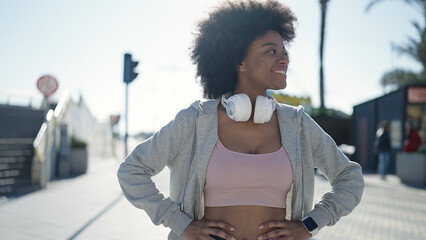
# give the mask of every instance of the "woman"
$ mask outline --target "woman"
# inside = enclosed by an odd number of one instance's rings
[[[153,222],[171,228],[168,240],[213,239],[308,239],[320,229],[335,224],[341,217],[350,213],[359,202],[363,191],[363,181],[360,165],[348,160],[332,140],[302,109],[276,103],[266,95],[267,89],[284,89],[287,83],[286,74],[289,61],[285,47],[294,37],[295,16],[289,9],[276,1],[248,1],[243,2],[228,2],[220,6],[199,24],[199,32],[195,39],[192,58],[197,67],[197,74],[200,78],[207,101],[196,101],[188,108],[178,113],[175,119],[146,141],[137,146],[121,165],[118,172],[118,178],[126,198],[135,206],[145,210]],[[314,167],[319,168],[328,178],[333,187],[312,210],[314,174]],[[150,178],[161,171],[165,166],[169,166],[171,176],[170,197],[164,198]]]

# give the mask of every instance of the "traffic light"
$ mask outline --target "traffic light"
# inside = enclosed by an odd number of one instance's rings
[[[137,61],[133,61],[132,59],[132,55],[128,53],[127,52],[124,56],[124,77],[123,79],[125,83],[129,83],[131,82],[137,77],[138,73],[135,72],[135,69],[139,62]]]

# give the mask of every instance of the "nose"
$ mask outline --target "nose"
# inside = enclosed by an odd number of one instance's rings
[[[288,53],[281,53],[280,56],[279,60],[278,58],[278,63],[282,65],[288,65],[289,63],[289,58],[287,54]]]

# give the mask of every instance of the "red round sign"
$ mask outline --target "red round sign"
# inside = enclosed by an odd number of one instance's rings
[[[40,77],[37,82],[37,87],[39,90],[39,91],[43,93],[43,94],[46,98],[50,96],[56,91],[58,87],[58,83],[56,79],[53,77],[49,75],[45,75],[41,77]]]

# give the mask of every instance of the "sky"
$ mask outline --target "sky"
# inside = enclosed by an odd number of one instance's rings
[[[190,49],[198,21],[206,16],[221,1],[207,0],[148,0],[69,0],[0,0],[0,104],[30,105],[38,107],[42,100],[42,94],[37,90],[36,81],[45,74],[53,75],[59,82],[59,89],[50,99],[56,102],[67,89],[76,101],[81,95],[93,115],[100,122],[108,121],[110,113],[124,115],[125,103],[125,85],[123,81],[123,65],[124,53],[131,53],[139,63],[137,68],[138,76],[129,86],[129,133],[133,134],[142,131],[156,131],[172,119],[181,109],[186,108],[194,101],[202,98],[202,90],[195,76],[195,68],[190,59]],[[324,57],[325,87],[325,107],[341,110],[348,114],[352,113],[353,106],[380,96],[389,91],[380,85],[380,77],[387,71],[397,68],[419,71],[422,66],[408,57],[392,51],[391,43],[405,44],[408,38],[418,36],[411,24],[411,20],[417,20],[423,25],[421,14],[402,1],[383,1],[368,12],[364,11],[370,0],[330,0],[328,5]],[[280,0],[290,7],[298,18],[296,37],[288,49],[291,57],[287,80],[287,88],[280,91],[290,95],[302,97],[311,97],[313,106],[319,107],[319,61],[320,5],[318,0]],[[119,132],[124,133],[123,117]]]

